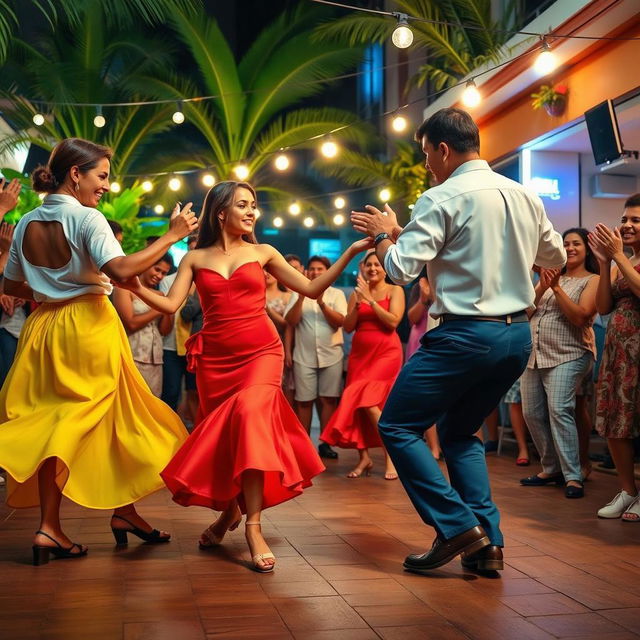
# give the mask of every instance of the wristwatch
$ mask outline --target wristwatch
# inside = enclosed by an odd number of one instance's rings
[[[385,232],[380,232],[382,233],[377,234],[374,239],[374,246],[376,246],[381,242],[386,239],[389,239],[389,234]]]

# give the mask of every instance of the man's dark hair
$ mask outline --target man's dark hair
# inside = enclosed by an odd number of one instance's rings
[[[442,141],[458,153],[473,152],[479,153],[480,148],[479,131],[477,126],[473,119],[466,111],[456,108],[444,108],[435,113],[422,123],[415,135],[416,142],[421,143],[424,135],[432,146],[437,147]]]
[[[302,265],[303,263],[301,259],[298,255],[294,254],[286,254],[284,257],[287,262],[289,262],[293,260],[295,260],[301,264]]]
[[[640,207],[640,193],[638,193],[631,196],[627,199],[623,208]]]
[[[107,219],[107,222],[113,233],[115,235],[119,233],[123,233],[123,229],[121,225],[117,222],[113,220]]]
[[[310,257],[307,263],[307,269],[309,268],[312,262],[318,262],[322,264],[328,269],[331,267],[331,263],[329,259],[328,258],[324,256],[315,255]]]

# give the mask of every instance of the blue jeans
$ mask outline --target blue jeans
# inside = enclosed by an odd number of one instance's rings
[[[389,396],[379,422],[381,436],[406,491],[423,521],[434,527],[440,539],[449,539],[479,524],[483,526],[493,545],[503,546],[503,538],[499,526],[499,511],[492,500],[483,444],[474,434],[480,427],[485,417],[498,405],[500,399],[524,370],[531,348],[529,323],[507,323],[469,320],[450,320],[424,335],[421,346],[401,371]],[[423,438],[424,431],[435,422],[450,478],[448,483]]]
[[[0,328],[0,388],[2,387],[14,360],[18,342],[18,339],[13,336],[3,328]]]

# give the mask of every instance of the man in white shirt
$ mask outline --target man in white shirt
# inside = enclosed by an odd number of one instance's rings
[[[390,278],[401,285],[414,280],[425,263],[436,299],[429,312],[441,320],[441,325],[423,336],[422,345],[401,372],[389,396],[379,423],[380,433],[405,488],[422,519],[436,529],[437,537],[430,552],[408,555],[403,566],[410,571],[425,574],[462,554],[464,567],[481,571],[503,569],[502,539],[498,509],[492,501],[483,445],[474,433],[523,370],[532,347],[526,310],[535,300],[529,272],[534,264],[549,268],[560,267],[567,261],[561,237],[553,228],[538,197],[523,186],[493,172],[479,156],[479,130],[470,116],[462,110],[450,108],[438,111],[422,124],[415,135],[427,158],[427,167],[439,183],[419,197],[409,223],[402,230],[388,204],[386,216],[370,205],[367,213],[352,212],[352,226],[374,238],[377,254]],[[435,421],[450,479],[449,485],[423,439],[423,432]]]
[[[341,329],[347,309],[345,294],[337,288],[330,287],[317,300],[309,299],[301,295],[292,297],[285,311],[285,319],[290,326],[295,328],[293,359],[293,371],[295,390],[296,412],[300,421],[310,434],[313,405],[317,400],[321,426],[321,430],[325,427],[336,408],[341,391],[343,368],[343,334]],[[312,255],[307,264],[307,275],[312,281],[330,267],[330,261],[325,257]],[[321,443],[318,448],[320,455],[326,458],[338,458],[337,454],[327,443]]]

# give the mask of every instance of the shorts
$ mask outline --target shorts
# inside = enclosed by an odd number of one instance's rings
[[[338,398],[341,394],[343,371],[343,360],[341,359],[335,364],[320,368],[316,367],[309,367],[303,364],[296,362],[293,363],[293,375],[295,387],[295,400],[305,402],[313,401],[318,397],[327,397]]]

